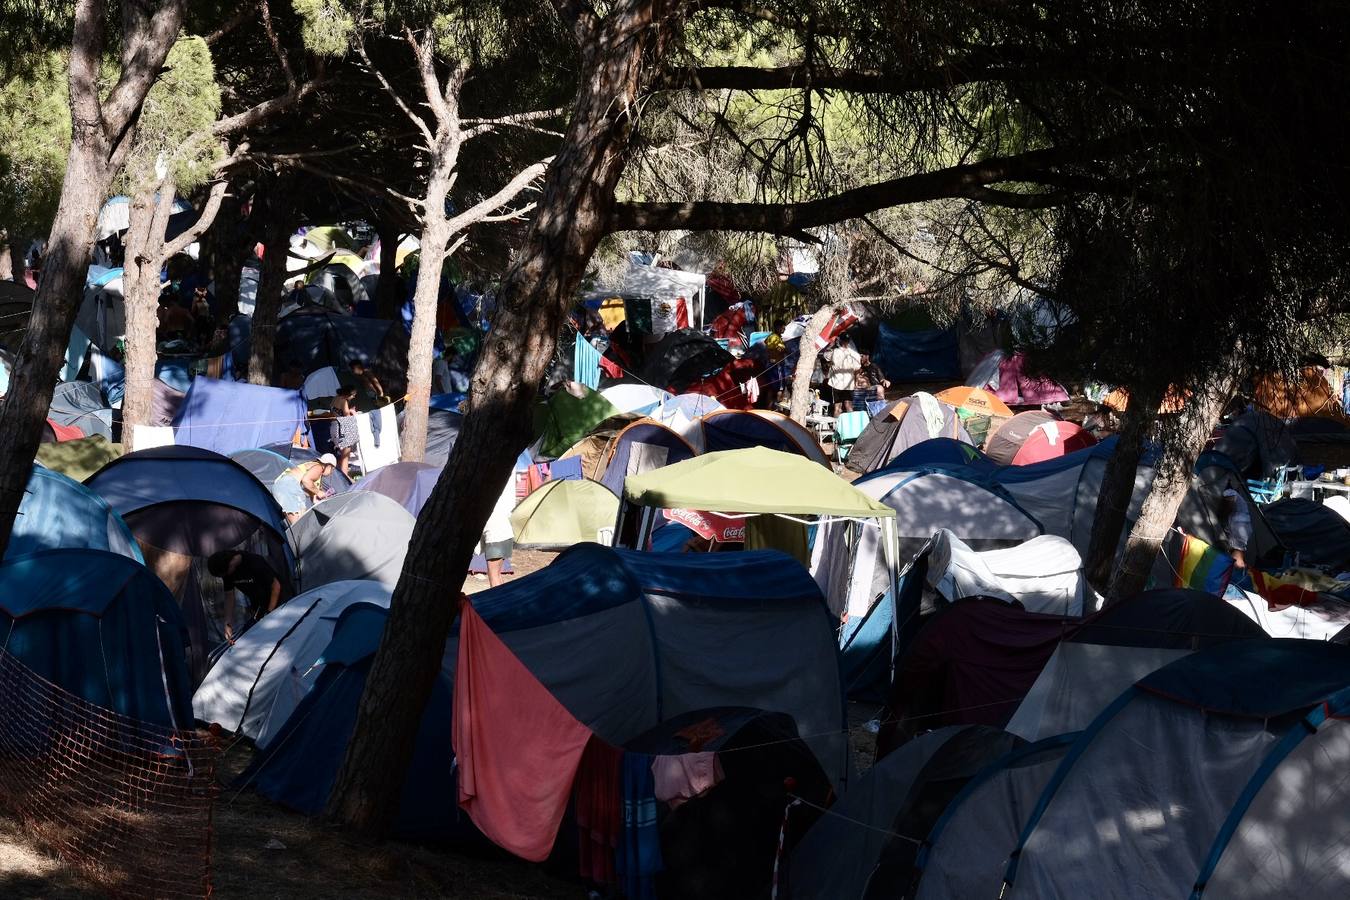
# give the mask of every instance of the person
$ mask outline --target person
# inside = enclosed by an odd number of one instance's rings
[[[303,462],[284,471],[273,483],[272,493],[290,524],[298,520],[313,503],[329,495],[322,482],[323,477],[331,475],[338,462],[332,453],[324,453],[318,460]]]
[[[355,402],[357,391],[354,386],[344,386],[339,388],[333,402],[332,411],[335,417],[331,426],[331,436],[338,463],[338,468],[344,476],[350,477],[349,467],[351,454],[359,439],[357,424]]]
[[[874,400],[885,400],[885,389],[890,386],[890,382],[886,379],[872,360],[869,354],[863,353],[860,357],[860,365],[856,376],[852,400],[854,409],[866,410],[868,403]]]
[[[297,279],[293,284],[290,292],[287,298],[287,305],[304,305],[308,300],[308,295],[305,289],[305,284],[303,280]]]
[[[236,591],[243,593],[248,600],[250,618],[241,633],[283,602],[285,590],[283,583],[267,560],[258,554],[237,550],[225,550],[211,555],[207,561],[208,572],[223,579],[226,592],[224,611],[224,632],[227,640],[233,642],[235,637]]]
[[[388,404],[388,399],[378,378],[374,372],[368,370],[360,359],[351,361],[350,368],[352,373],[377,406],[382,406]]]
[[[1237,568],[1243,569],[1247,567],[1245,554],[1252,535],[1252,521],[1246,498],[1235,488],[1229,487],[1224,490],[1222,496],[1222,506],[1225,542]]]
[[[835,347],[829,356],[830,371],[827,380],[831,392],[835,415],[852,410],[853,393],[857,376],[861,365],[861,357],[846,334],[839,337]]]
[[[513,472],[499,497],[485,526],[481,539],[480,545],[487,564],[487,577],[490,588],[499,586],[504,582],[503,573],[505,561],[510,560],[513,547],[514,535],[510,520],[510,515],[515,506],[516,496],[516,480]]]

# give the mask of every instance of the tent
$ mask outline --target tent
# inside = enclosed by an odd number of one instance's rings
[[[609,417],[593,427],[560,456],[560,460],[575,459],[579,458],[582,476],[598,481],[603,474],[610,449],[616,436],[629,425],[643,420],[637,413],[621,413]]]
[[[665,391],[647,384],[623,383],[604,388],[600,392],[619,412],[636,412],[646,415],[673,396]]]
[[[276,443],[290,443],[299,434],[308,434],[307,406],[301,391],[199,377],[193,380],[175,419],[175,444],[198,447],[227,455],[236,451],[265,446]]]
[[[362,303],[368,303],[370,299],[357,271],[352,266],[362,266],[358,257],[335,255],[329,263],[310,274],[309,282],[331,292],[343,309],[353,308]]]
[[[1345,412],[1338,397],[1318,367],[1309,366],[1301,369],[1293,380],[1277,373],[1260,374],[1252,376],[1252,396],[1256,406],[1277,418],[1285,420],[1317,416],[1340,420],[1345,420]]]
[[[967,386],[957,386],[939,392],[934,396],[939,400],[969,414],[1005,418],[1011,417],[1015,414],[1003,401],[983,388]]]
[[[1003,466],[1015,465],[1018,454],[1029,440],[1036,429],[1042,426],[1050,426],[1059,420],[1052,413],[1041,410],[1029,410],[1018,414],[1004,421],[988,434],[983,448],[984,452],[990,459]],[[1027,462],[1036,462],[1041,460],[1032,459]]]
[[[619,293],[624,297],[628,320],[632,323],[635,313],[633,301],[649,301],[650,311],[637,311],[638,319],[645,318],[648,324],[647,333],[663,334],[677,326],[680,320],[679,305],[683,302],[684,326],[703,327],[704,298],[706,290],[706,275],[651,265],[642,265],[631,261],[625,272]]]
[[[656,343],[646,348],[644,361],[637,374],[643,383],[663,388],[678,394],[689,385],[724,368],[735,359],[713,339],[696,330],[684,328],[667,333]]]
[[[378,493],[392,500],[405,509],[415,519],[429,498],[441,473],[441,467],[422,462],[403,461],[382,467],[370,475],[361,479],[351,490],[355,492],[369,491]]]
[[[107,269],[91,266],[86,279],[86,283],[75,325],[82,334],[97,347],[105,353],[112,350],[117,342],[126,332],[125,318],[126,314],[125,301],[122,294],[122,280],[123,270],[119,268]]]
[[[888,466],[897,470],[922,468],[929,466],[943,466],[966,467],[973,472],[992,473],[1000,467],[978,448],[957,439],[942,437],[920,441],[896,456]]]
[[[168,586],[182,606],[191,644],[189,666],[197,682],[207,672],[209,653],[224,641],[223,603],[225,598],[222,582],[207,572],[205,559],[220,550],[241,549],[263,555],[286,587],[291,581],[291,564],[282,514],[269,490],[236,462],[208,450],[185,446],[168,446],[129,453],[103,467],[86,481],[88,487],[102,497],[126,522],[144,553],[149,568]]]
[[[1002,356],[998,363],[997,383],[993,385],[995,395],[1009,406],[1033,406],[1065,402],[1070,398],[1062,386],[1047,378],[1028,374],[1026,370],[1026,359],[1023,353],[1015,353],[1009,356]],[[987,388],[988,383],[975,386]]]
[[[80,548],[112,552],[138,561],[142,560],[141,552],[131,531],[118,513],[101,497],[91,489],[58,472],[34,464],[16,517],[5,553],[6,558],[29,555],[47,550]]]
[[[1282,545],[1297,554],[1301,563],[1327,567],[1334,572],[1350,570],[1350,524],[1331,508],[1305,498],[1286,498],[1267,505],[1262,511],[1265,520]]]
[[[617,496],[623,492],[624,478],[689,459],[697,454],[688,441],[667,427],[650,419],[641,419],[627,425],[611,439],[600,460],[598,480]]]
[[[905,471],[886,469],[855,481],[852,486],[872,500],[895,511],[899,561],[901,565],[918,556],[937,532],[946,529],[975,551],[1013,547],[1044,533],[1041,524],[998,487],[969,477],[962,470],[932,467]],[[845,525],[825,525],[816,536],[812,566],[834,611],[852,618],[868,615],[889,586],[884,557],[873,530],[864,530],[854,552],[849,552],[849,533]]]
[[[363,361],[379,378],[390,397],[401,396],[406,389],[406,375],[408,363],[408,333],[390,320],[353,317],[317,306],[308,306],[282,318],[278,324],[276,339],[276,363],[279,370],[295,367],[304,375],[329,365],[339,372],[346,372],[353,360]]]
[[[572,381],[556,392],[548,401],[537,408],[534,430],[539,437],[539,456],[552,459],[560,457],[583,437],[590,433],[603,422],[621,413],[602,394]]]
[[[548,482],[527,496],[513,511],[510,518],[517,546],[534,549],[558,550],[583,542],[611,543],[619,506],[619,498],[602,483],[586,479],[569,479]]]
[[[932,328],[914,331],[906,331],[881,322],[878,329],[877,343],[873,353],[873,360],[891,382],[921,381],[937,381],[960,378],[960,368],[957,333],[955,329]]]
[[[25,332],[35,296],[35,291],[20,281],[0,282],[0,348],[16,349]],[[7,375],[0,377],[3,381],[0,385],[0,396],[7,392]],[[5,359],[0,367],[7,371],[11,366],[12,360]]]
[[[330,641],[321,654],[323,666],[313,684],[288,717],[262,742],[239,781],[278,803],[312,817],[323,813],[354,727],[359,702],[383,629],[388,609],[369,602],[357,602],[338,612]],[[457,644],[451,639],[421,721],[393,828],[394,835],[404,839],[433,839],[470,838],[476,833],[466,815],[458,808],[451,736],[451,700]]]
[[[1234,641],[1187,656],[1144,677],[1108,706],[1075,740],[1024,820],[1016,843],[1005,846],[1004,897],[1111,895],[1124,883],[1138,896],[1245,897],[1297,896],[1305,898],[1343,897],[1350,889],[1350,875],[1333,864],[1350,823],[1350,807],[1344,801],[1343,761],[1350,756],[1350,733],[1342,713],[1350,685],[1350,648],[1311,640]]]
[[[61,425],[79,427],[85,436],[99,435],[108,440],[112,441],[112,411],[107,407],[99,386],[90,382],[64,382],[56,385],[48,413],[48,418]]]
[[[92,549],[52,549],[18,557],[8,556],[0,565],[0,631],[4,632],[4,666],[12,670],[6,686],[11,702],[24,702],[22,685],[26,682],[41,690],[29,674],[12,669],[10,657],[39,677],[97,707],[151,725],[174,729],[191,727],[190,687],[183,651],[187,639],[182,615],[169,592],[140,562],[123,555]],[[47,704],[63,704],[62,700],[38,696],[26,698],[36,717]],[[40,720],[30,725],[41,730]]]
[[[76,481],[81,481],[106,464],[122,455],[124,447],[119,443],[112,443],[101,435],[96,435],[58,443],[41,443],[34,459],[45,468],[58,472]]]
[[[315,451],[292,447],[287,443],[273,444],[271,448],[252,448],[236,451],[230,454],[230,458],[245,468],[269,491],[276,480],[284,471],[300,461],[315,460]],[[336,469],[331,475],[325,477],[325,484],[336,493],[342,493],[352,488],[351,480]]]
[[[1212,449],[1231,459],[1242,476],[1248,478],[1268,478],[1284,467],[1292,465],[1298,457],[1298,447],[1293,430],[1283,421],[1263,410],[1252,407],[1238,415],[1229,426],[1222,431],[1215,441]]]
[[[793,851],[787,866],[787,880],[793,900],[837,900],[904,896],[914,857],[951,798],[990,764],[1022,745],[1016,737],[984,725],[938,727],[880,760],[850,788],[808,832]]]
[[[1074,451],[1095,445],[1097,441],[1094,435],[1077,424],[1060,420],[1055,420],[1042,423],[1033,429],[1016,453],[1012,461],[1012,465],[1027,465],[1063,456]]]
[[[824,466],[829,466],[828,458],[812,433],[788,417],[768,410],[725,410],[707,414],[700,420],[702,437],[701,446],[705,453],[759,447],[801,455]]]
[[[1249,564],[1277,568],[1283,565],[1286,550],[1266,520],[1263,507],[1256,504],[1250,493],[1246,480],[1231,459],[1214,451],[1205,451],[1197,460],[1190,486],[1178,509],[1175,524],[1178,529],[1220,550],[1226,547],[1226,525],[1223,495],[1226,490],[1234,490],[1245,500],[1252,524],[1252,533],[1246,553]],[[1158,580],[1164,576],[1164,568],[1169,579],[1176,575],[1169,565],[1180,566],[1181,535],[1174,531],[1166,541],[1155,571]]]
[[[459,435],[463,419],[462,415],[459,411],[432,408],[428,412],[426,444],[423,458],[426,463],[442,468],[446,465]]]
[[[359,603],[388,608],[391,592],[390,586],[374,581],[353,580],[330,583],[297,595],[253,625],[226,648],[191,699],[196,719],[248,737],[263,746],[281,727],[319,677],[324,667],[322,655],[332,638],[338,619],[344,610]]]
[[[389,497],[375,491],[354,489],[314,505],[291,526],[290,538],[297,561],[298,588],[307,591],[340,581],[359,580],[377,581],[391,588],[397,583],[416,521],[411,513]]]
[[[889,465],[904,451],[927,440],[938,438],[947,438],[969,444],[973,443],[955,408],[925,393],[920,392],[892,403],[874,417],[848,453],[846,467],[855,472],[864,473],[875,471]]]

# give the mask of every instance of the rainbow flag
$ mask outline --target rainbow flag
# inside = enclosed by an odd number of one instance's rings
[[[1206,543],[1190,535],[1183,535],[1183,544],[1180,564],[1174,586],[1199,590],[1218,596],[1223,595],[1231,579],[1235,563],[1233,558],[1215,549]]]

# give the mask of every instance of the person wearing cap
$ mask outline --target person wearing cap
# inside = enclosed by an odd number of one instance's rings
[[[331,493],[323,486],[322,479],[334,471],[337,461],[332,453],[324,453],[318,460],[303,462],[284,471],[274,482],[271,491],[287,519],[288,523],[293,524],[313,503],[323,499]]]

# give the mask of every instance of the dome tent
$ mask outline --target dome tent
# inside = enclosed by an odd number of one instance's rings
[[[142,562],[142,553],[131,530],[121,516],[100,496],[89,488],[59,473],[34,464],[6,549],[5,557],[29,555],[43,550],[84,548],[109,551]]]
[[[928,394],[921,392],[893,402],[874,417],[854,444],[847,457],[846,468],[858,473],[869,473],[891,465],[896,458],[909,449],[931,439],[946,438],[969,444],[973,444],[956,408]]]
[[[353,490],[316,503],[291,526],[290,537],[295,555],[298,586],[306,591],[339,581],[374,580],[392,587],[397,583],[416,521],[414,516],[392,499],[374,491]]]
[[[510,517],[516,545],[524,548],[558,550],[584,542],[611,543],[620,499],[601,483],[585,479],[551,480],[531,493],[515,508]]]

